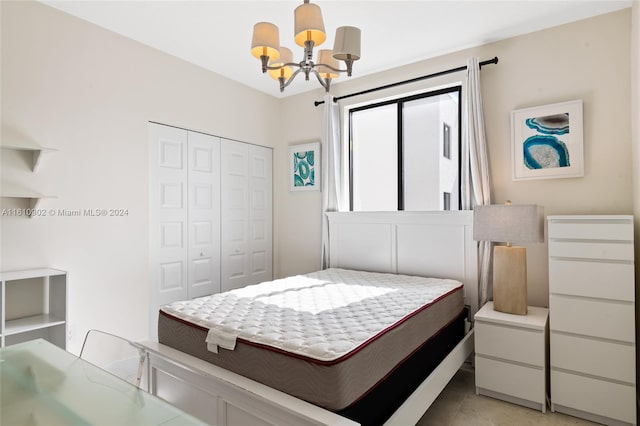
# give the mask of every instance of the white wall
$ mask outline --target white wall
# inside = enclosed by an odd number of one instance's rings
[[[631,57],[631,96],[632,100],[631,113],[632,132],[631,136],[633,153],[632,157],[633,169],[633,193],[635,225],[636,281],[636,295],[640,289],[640,121],[640,29],[640,2],[636,1],[632,4]],[[636,324],[640,324],[640,307],[636,302]],[[636,326],[636,342],[640,341],[640,328]],[[640,365],[640,351],[636,351],[637,365]],[[640,369],[637,369],[636,373],[637,377],[636,384],[640,377]]]
[[[39,143],[60,150],[46,157],[38,173],[28,172],[22,155],[2,152],[2,181],[19,183],[58,198],[42,202],[42,209],[128,208],[126,217],[49,217],[33,218],[1,217],[2,247],[1,270],[47,266],[69,271],[70,293],[69,315],[72,334],[70,349],[76,351],[87,328],[98,328],[136,339],[146,338],[148,327],[148,195],[147,121],[152,120],[252,143],[273,146],[278,133],[279,111],[276,99],[36,2],[1,2],[2,132],[10,129]]]
[[[296,96],[280,101],[280,132],[274,151],[274,251],[276,255],[274,261],[274,277],[284,277],[320,269],[321,198],[321,191],[307,191],[289,192],[289,180],[288,145],[321,140],[322,130],[323,109],[313,107],[313,101],[322,99],[324,89],[320,89],[302,96]]]
[[[631,12],[628,9],[486,45],[334,85],[333,94],[337,96],[464,65],[469,56],[476,56],[483,60],[498,56],[500,63],[483,68],[481,75],[494,204],[510,199],[515,203],[535,203],[543,206],[546,214],[632,214],[634,196],[631,159],[630,70],[630,42]],[[511,178],[510,147],[510,112],[515,109],[569,100],[584,99],[584,130],[585,176],[580,178],[513,182]],[[320,217],[308,209],[320,207],[320,194],[305,194],[304,200],[296,194],[280,192],[275,200],[288,214],[275,218],[280,228],[278,235],[280,242],[279,275],[311,271],[318,263],[318,255],[306,248],[320,245]],[[320,138],[322,107],[315,108],[312,101],[321,99],[321,91],[287,98],[282,101],[284,136],[278,141],[276,158],[282,155],[282,148],[295,141]],[[548,304],[547,243],[528,246],[529,302],[534,305],[544,306]],[[456,74],[406,86],[402,90],[412,90],[459,81],[465,75]],[[389,91],[353,98],[342,102],[361,102],[373,96],[391,96]],[[293,227],[286,227],[287,221],[294,217],[307,218]],[[305,239],[296,238],[299,229],[304,229]],[[359,71],[357,62],[354,67],[354,76]]]

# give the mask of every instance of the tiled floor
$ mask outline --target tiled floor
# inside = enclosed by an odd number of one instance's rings
[[[476,425],[480,426],[501,425],[507,426],[572,425],[595,425],[588,421],[558,413],[552,413],[548,409],[546,415],[538,411],[484,396],[475,394],[474,375],[473,369],[469,367],[463,367],[454,377],[418,423],[419,426],[465,426]]]

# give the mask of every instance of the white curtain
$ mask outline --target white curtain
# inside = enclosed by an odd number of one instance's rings
[[[333,102],[331,94],[327,93],[324,99],[324,128],[322,144],[322,235],[321,258],[321,269],[327,269],[329,261],[329,237],[328,220],[325,212],[339,211],[342,209],[341,194],[341,185],[342,181],[341,176],[341,149],[339,115],[339,108],[337,104]]]
[[[489,166],[488,159],[488,151],[485,132],[480,85],[480,70],[477,58],[469,58],[467,62],[467,78],[465,104],[463,121],[464,125],[462,155],[463,166],[461,179],[462,183],[462,208],[469,211],[476,205],[486,205],[491,203]],[[489,292],[489,274],[491,263],[491,243],[487,241],[480,241],[479,246],[479,289],[480,307],[488,300]]]

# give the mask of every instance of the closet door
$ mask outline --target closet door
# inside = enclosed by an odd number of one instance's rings
[[[188,293],[187,276],[188,272],[187,233],[187,186],[188,168],[187,131],[167,126],[149,123],[150,173],[150,262],[151,296],[150,314],[151,324],[151,334],[155,337],[158,311],[156,307],[173,301],[187,298]]]
[[[223,139],[221,151],[222,162],[221,166],[222,172],[221,193],[222,227],[221,290],[225,291],[272,279],[272,153],[271,149]]]
[[[187,278],[188,270],[187,235],[187,178],[188,174],[187,149],[187,131],[172,127],[149,123],[149,267],[150,289],[149,314],[149,334],[153,340],[158,338],[158,308],[166,303],[187,298],[188,290]]]
[[[258,146],[249,145],[249,186],[250,198],[249,202],[250,244],[250,272],[253,283],[268,281],[273,278],[272,267],[272,149]]]
[[[220,292],[220,209],[219,204],[220,182],[220,138],[191,131],[188,134],[188,270],[188,298],[194,298]]]
[[[150,173],[150,266],[151,291],[150,298],[150,334],[152,338],[157,337],[158,307],[168,303],[220,292],[220,138],[160,124],[149,123]]]

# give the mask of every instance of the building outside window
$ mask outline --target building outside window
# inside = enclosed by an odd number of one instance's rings
[[[448,88],[367,105],[354,108],[349,111],[349,161],[350,209],[354,211],[445,210],[460,208],[460,170],[461,124],[460,86]]]

